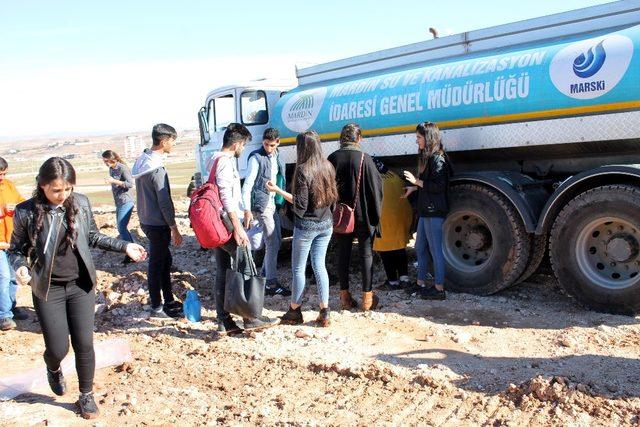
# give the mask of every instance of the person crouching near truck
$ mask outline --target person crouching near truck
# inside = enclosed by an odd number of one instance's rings
[[[284,189],[285,167],[278,154],[278,148],[280,141],[278,129],[268,127],[263,134],[262,148],[252,152],[248,157],[247,170],[242,190],[242,197],[244,208],[244,228],[249,230],[255,218],[262,228],[265,249],[264,264],[264,273],[266,281],[265,294],[271,296],[280,295],[286,297],[291,295],[291,291],[279,283],[277,277],[277,268],[278,254],[281,244],[281,230],[280,217],[276,203],[275,194],[266,190],[266,184],[269,180],[274,183],[281,182],[280,186]]]
[[[353,123],[344,126],[341,131],[340,140],[340,148],[331,154],[328,158],[335,168],[339,196],[337,201],[351,207],[355,206],[355,224],[353,233],[347,234],[336,234],[336,242],[338,254],[338,271],[340,286],[340,293],[341,309],[346,310],[357,307],[357,303],[352,297],[349,291],[349,272],[353,240],[357,237],[361,264],[363,298],[361,307],[364,312],[376,308],[379,301],[372,289],[372,271],[373,257],[372,248],[374,235],[377,231],[380,220],[383,192],[382,179],[370,156],[362,151],[361,146],[363,139],[360,126]]]
[[[95,365],[93,338],[95,303],[96,273],[90,249],[96,247],[105,250],[125,253],[136,262],[144,260],[147,254],[142,246],[102,234],[98,231],[88,198],[73,191],[76,181],[76,172],[69,162],[59,157],[53,157],[44,162],[39,170],[36,189],[32,198],[16,206],[14,217],[14,229],[8,254],[16,273],[17,280],[22,284],[30,284],[33,296],[34,307],[41,327],[45,345],[44,357],[49,385],[54,393],[60,396],[66,394],[67,388],[60,364],[69,351],[69,335],[74,352],[80,395],[77,404],[83,418],[96,418],[99,412],[92,393]]]
[[[102,153],[102,157],[104,164],[109,168],[109,175],[104,181],[111,186],[116,209],[116,221],[120,239],[133,243],[134,241],[132,236],[128,229],[128,225],[134,208],[134,204],[133,197],[130,190],[134,187],[134,180],[128,167],[116,152],[111,150],[107,150]],[[129,257],[125,256],[122,264],[128,264],[133,261]]]
[[[408,257],[406,248],[409,241],[411,227],[413,220],[413,210],[407,199],[402,197],[404,192],[404,181],[400,176],[390,169],[377,157],[372,159],[383,179],[383,189],[382,212],[380,222],[380,237],[376,237],[373,244],[373,250],[380,255],[387,279],[378,289],[388,291],[407,289],[411,286],[408,275]]]
[[[445,275],[445,263],[442,244],[443,224],[449,210],[448,197],[448,185],[451,172],[451,166],[443,145],[440,131],[436,124],[429,122],[423,122],[416,127],[416,142],[418,146],[418,178],[408,171],[404,171],[405,179],[414,186],[406,188],[404,197],[418,190],[418,214],[419,218],[415,245],[418,261],[418,275],[417,282],[420,287],[418,294],[422,299],[435,300],[444,300],[446,296],[444,287]],[[435,277],[434,286],[426,287],[428,259],[429,251],[433,260]]]
[[[329,297],[329,279],[326,267],[326,254],[333,231],[332,206],[336,203],[338,197],[336,184],[335,169],[324,157],[319,136],[315,131],[308,131],[298,135],[296,139],[297,158],[291,194],[271,182],[266,183],[268,190],[280,194],[287,201],[292,204],[295,217],[292,247],[292,258],[293,292],[289,309],[281,318],[281,323],[285,324],[298,325],[303,323],[301,308],[303,294],[305,286],[305,272],[308,258],[311,253],[311,264],[316,277],[320,310],[316,323],[323,328],[329,326],[330,320],[328,301]]]

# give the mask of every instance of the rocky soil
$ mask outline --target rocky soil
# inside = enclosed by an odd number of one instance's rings
[[[318,310],[315,285],[310,279],[304,306],[305,326],[281,326],[235,338],[217,335],[211,288],[215,265],[209,252],[199,250],[184,214],[178,222],[186,237],[184,245],[174,250],[174,293],[182,299],[189,288],[199,290],[203,305],[202,323],[149,319],[143,307],[146,303],[146,264],[122,266],[122,255],[95,251],[99,282],[95,341],[117,338],[127,340],[133,353],[131,362],[97,370],[95,390],[102,414],[98,420],[84,421],[76,413],[77,384],[75,376],[68,377],[70,392],[65,397],[56,397],[45,387],[0,403],[0,425],[201,425],[205,424],[260,425],[584,425],[638,425],[640,421],[640,319],[589,312],[560,292],[552,276],[542,272],[523,284],[488,298],[452,293],[445,302],[427,302],[407,296],[403,291],[380,292],[382,306],[379,311],[367,313],[332,311],[332,326],[322,330],[312,325]],[[30,320],[20,322],[17,330],[0,333],[1,379],[13,374],[42,368],[43,341],[33,312],[29,288],[20,288],[17,302],[30,310]],[[267,297],[265,315],[280,316],[288,304],[284,297]],[[116,235],[113,212],[97,213],[96,220],[106,234]],[[285,256],[280,265],[280,280],[290,284],[290,265]],[[147,243],[133,215],[132,227],[141,242]],[[378,284],[385,279],[379,262],[374,277]],[[331,306],[337,308],[337,287],[331,287]],[[358,290],[358,275],[355,267],[352,282]],[[177,209],[187,212],[184,199]]]

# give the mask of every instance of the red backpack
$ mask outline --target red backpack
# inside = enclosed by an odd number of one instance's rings
[[[196,237],[200,245],[204,248],[208,249],[220,247],[226,243],[231,239],[232,235],[228,230],[221,217],[223,210],[223,206],[220,199],[219,189],[216,183],[216,169],[219,157],[214,162],[207,182],[193,192],[190,199],[190,203],[188,212],[190,221]]]

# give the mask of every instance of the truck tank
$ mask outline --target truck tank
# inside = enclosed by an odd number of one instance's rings
[[[271,125],[281,130],[282,156],[292,168],[295,161],[295,134],[312,128],[321,135],[327,156],[336,148],[340,130],[346,123],[358,122],[366,136],[362,149],[399,169],[416,167],[415,125],[422,121],[436,122],[443,131],[443,141],[456,169],[450,188],[451,210],[444,224],[443,246],[447,268],[447,285],[450,289],[484,295],[491,294],[530,278],[547,253],[560,286],[582,304],[600,311],[633,314],[640,310],[640,118],[640,2],[635,0],[613,3],[404,46],[298,70],[299,86],[285,94],[277,103],[271,116]]]
[[[283,144],[292,143],[296,133],[309,129],[315,129],[325,141],[337,140],[342,125],[352,122],[360,124],[366,136],[379,137],[414,133],[417,123],[426,120],[436,122],[444,132],[445,145],[460,170],[488,169],[533,170],[538,166],[538,173],[574,173],[584,169],[583,163],[606,164],[621,156],[640,163],[636,145],[640,133],[637,125],[640,106],[640,25],[615,31],[600,31],[555,41],[490,51],[427,64],[412,65],[300,86],[286,94],[276,105],[273,124],[281,131]],[[408,147],[398,138],[385,141],[402,147],[369,150],[374,154],[384,156],[402,156]],[[584,120],[585,116],[599,116]]]

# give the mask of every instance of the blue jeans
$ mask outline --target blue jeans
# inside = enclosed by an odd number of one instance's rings
[[[6,250],[0,250],[0,319],[7,318],[13,318],[12,308],[16,300],[17,284],[16,285],[15,273],[9,262]]]
[[[277,261],[282,239],[281,234],[280,216],[278,212],[274,212],[273,208],[267,207],[263,213],[256,214],[256,218],[261,224],[263,231],[263,238],[265,246],[265,254],[263,262],[263,266],[264,276],[266,280],[266,284],[270,286],[277,284]]]
[[[302,297],[305,286],[305,273],[307,260],[311,253],[311,264],[315,275],[320,303],[328,307],[329,291],[329,280],[325,262],[327,250],[333,232],[332,228],[321,230],[307,230],[296,227],[294,229],[292,247],[292,265],[293,281],[291,301],[295,304],[300,305],[302,301]]]
[[[445,263],[442,245],[442,231],[444,218],[440,217],[420,217],[418,223],[416,240],[415,245],[418,261],[418,280],[426,282],[429,263],[429,251],[434,263],[435,285],[443,285],[445,278]]]
[[[134,242],[132,236],[128,230],[128,224],[133,211],[134,206],[133,202],[129,202],[116,207],[116,213],[117,227],[119,234],[120,239],[130,242]]]

